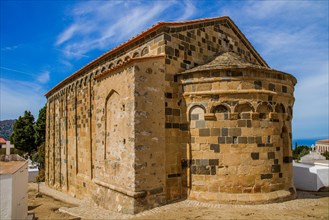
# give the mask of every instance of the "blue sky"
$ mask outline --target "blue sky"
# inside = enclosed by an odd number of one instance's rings
[[[294,93],[296,98],[294,109],[293,128],[293,138],[328,138],[329,111],[328,66],[328,24],[329,20],[328,1],[171,1],[36,1],[1,1],[1,35],[0,92],[1,112],[0,120],[16,118],[23,114],[24,110],[29,110],[37,117],[39,109],[47,102],[43,94],[75,71],[100,55],[137,34],[159,21],[171,21],[186,20],[227,15],[234,21],[260,54],[272,68],[293,74],[299,80]]]

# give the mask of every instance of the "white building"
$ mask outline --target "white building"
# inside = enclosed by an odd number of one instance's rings
[[[327,150],[329,153],[329,139],[325,140],[320,140],[316,142],[316,151],[322,153],[326,152]]]
[[[293,162],[293,171],[294,183],[296,188],[302,190],[313,191],[317,191],[321,189],[321,188],[325,188],[329,187],[329,161],[325,160],[324,156],[320,155],[320,153],[315,151],[311,151],[310,153],[302,157],[300,162]]]
[[[28,188],[28,162],[19,156],[17,155],[1,155],[0,158],[0,211],[1,209],[0,219],[26,219],[28,211],[28,196],[27,192]]]

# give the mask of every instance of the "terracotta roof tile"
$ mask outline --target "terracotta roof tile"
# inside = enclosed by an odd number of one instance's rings
[[[2,137],[0,137],[0,144],[6,144],[6,140]]]

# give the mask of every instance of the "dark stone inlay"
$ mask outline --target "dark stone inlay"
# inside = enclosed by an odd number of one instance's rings
[[[199,136],[210,136],[210,129],[208,128],[204,128],[206,129],[199,129]]]
[[[211,136],[220,136],[220,130],[222,129],[218,128],[211,128]]]
[[[273,174],[261,174],[261,179],[271,179],[273,176]]]
[[[179,177],[182,175],[179,173],[175,173],[177,174],[168,174],[168,178],[172,178]]]
[[[292,163],[293,159],[291,156],[285,156],[283,161],[285,162],[283,163]]]
[[[283,174],[281,173],[279,173],[279,178],[282,178],[283,176]]]
[[[166,92],[165,95],[166,98],[171,99],[173,98],[172,93],[170,93]]]
[[[180,124],[178,123],[172,123],[172,127],[175,128],[180,128]]]
[[[165,115],[172,115],[172,109],[170,108],[165,108]]]
[[[216,175],[216,167],[215,166],[211,166],[211,169],[210,174],[212,175]]]
[[[173,109],[173,115],[176,116],[180,116],[180,109]]]
[[[280,151],[280,147],[276,147],[276,151]]]
[[[252,144],[255,143],[255,137],[248,137],[248,144]]]
[[[225,137],[218,137],[218,143],[221,144],[225,144]]]
[[[149,190],[149,194],[151,195],[161,193],[163,192],[163,187],[160,187],[156,188]]]
[[[275,173],[279,173],[281,170],[281,169],[280,165],[272,165],[271,172]]]
[[[183,123],[181,124],[180,125],[180,130],[184,131],[188,131],[188,124],[184,123]]]
[[[172,123],[165,123],[165,128],[172,128]]]
[[[277,165],[279,164],[279,160],[278,159],[274,159],[274,164]]]
[[[246,144],[247,142],[247,137],[238,137],[238,143],[241,144]]]
[[[251,158],[254,160],[258,160],[259,158],[259,153],[257,152],[252,152],[251,154]]]
[[[261,144],[262,142],[262,137],[258,136],[257,138],[256,136],[256,142],[257,144]]]
[[[247,124],[247,127],[250,128],[251,128],[251,120],[246,120]]]
[[[222,128],[222,136],[228,136],[228,128]]]
[[[212,150],[216,153],[219,153],[220,152],[220,148],[219,144],[210,144],[210,150]]]
[[[209,165],[212,166],[218,166],[219,164],[219,160],[217,159],[209,159]]]
[[[275,159],[275,153],[273,152],[268,152],[268,159]]]
[[[225,143],[228,144],[233,144],[233,137],[225,137]]]

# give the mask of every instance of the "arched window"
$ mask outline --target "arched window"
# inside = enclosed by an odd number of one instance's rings
[[[257,108],[257,112],[259,113],[259,118],[261,119],[265,119],[267,118],[269,113],[272,112],[272,108],[268,103],[264,103],[264,102],[260,104],[259,104]]]
[[[271,91],[275,91],[275,84],[269,83],[269,90]]]
[[[121,134],[122,136],[122,131],[124,130],[124,126],[122,118],[123,117],[123,113],[121,110],[120,97],[119,95],[116,91],[112,90],[111,91],[108,95],[105,102],[105,112],[104,110],[105,116],[105,140],[104,159],[114,159],[119,158],[118,152],[118,148],[119,148],[122,141]]]
[[[141,56],[139,54],[139,52],[134,52],[133,57],[132,55],[133,58]]]
[[[245,116],[246,119],[250,119],[250,115],[249,113],[253,112],[253,108],[251,104],[249,103],[242,103],[244,104],[240,104],[235,107],[235,112],[238,113],[238,117],[239,119],[243,118],[242,115],[246,115]]]
[[[127,55],[124,59],[125,62],[129,60],[131,58],[128,56]]]
[[[141,53],[141,56],[143,56],[149,53],[149,51],[148,47],[147,47],[143,48],[143,49]]]
[[[229,110],[227,106],[220,104],[222,105],[219,105],[212,107],[211,112],[216,114],[217,120],[227,120],[228,118],[228,116]]]
[[[218,105],[213,107],[211,112],[216,113],[227,113],[228,112],[228,108],[226,106],[222,105]]]
[[[275,112],[278,113],[285,113],[285,108],[283,104],[277,104],[275,107]]]
[[[117,66],[118,65],[122,64],[122,60],[120,58],[117,62]]]
[[[262,82],[260,81],[254,81],[254,88],[257,89],[262,89]]]

